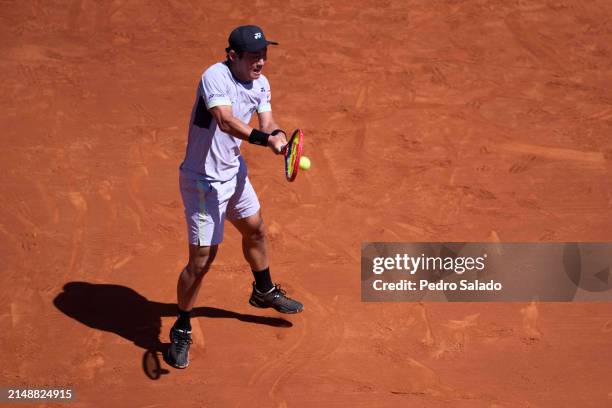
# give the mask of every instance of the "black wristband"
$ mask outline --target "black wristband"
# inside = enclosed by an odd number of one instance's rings
[[[286,137],[287,135],[285,131],[281,129],[277,129],[273,130],[270,134],[273,136],[275,136],[279,133],[283,133],[285,136]]]
[[[270,135],[266,133],[256,129],[253,129],[248,138],[249,143],[258,145],[263,146],[267,146],[268,144],[268,139]]]

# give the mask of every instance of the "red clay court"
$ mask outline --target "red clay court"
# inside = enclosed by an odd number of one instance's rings
[[[1,127],[2,166],[0,174],[0,327],[3,358],[0,387],[72,386],[77,397],[70,407],[328,407],[603,407],[612,405],[612,303],[361,303],[360,298],[360,244],[369,241],[419,242],[424,241],[612,241],[612,3],[608,1],[298,1],[212,2],[79,0],[70,2],[0,1]],[[228,225],[218,258],[206,278],[197,305],[190,368],[178,371],[161,362],[160,379],[151,381],[142,368],[143,354],[165,342],[174,318],[176,278],[187,260],[186,235],[176,169],[183,158],[196,83],[203,69],[224,57],[227,37],[233,26],[255,22],[281,46],[270,48],[264,72],[272,84],[274,117],[287,129],[304,128],[306,153],[313,166],[293,183],[285,182],[280,158],[257,146],[242,145],[267,224],[273,277],[305,304],[305,312],[291,317],[249,306],[251,275],[241,253],[239,233]]]

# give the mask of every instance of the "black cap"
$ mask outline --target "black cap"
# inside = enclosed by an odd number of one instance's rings
[[[253,52],[261,50],[270,44],[277,45],[279,44],[276,42],[266,40],[263,30],[260,27],[252,25],[246,25],[244,26],[240,26],[234,29],[231,33],[228,40],[229,46],[226,50],[227,53],[231,49],[238,52],[242,51]]]

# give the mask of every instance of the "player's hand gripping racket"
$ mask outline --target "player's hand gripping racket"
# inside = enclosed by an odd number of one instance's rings
[[[286,179],[290,182],[294,181],[297,175],[299,169],[300,159],[302,155],[303,140],[304,136],[302,131],[299,129],[295,129],[287,144],[284,148],[285,172]]]

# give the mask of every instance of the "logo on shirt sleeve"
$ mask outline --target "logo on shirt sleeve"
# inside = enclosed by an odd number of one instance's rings
[[[269,103],[271,99],[271,93],[270,89],[267,89],[266,91],[265,87],[261,87],[260,90],[262,102],[264,100]]]

